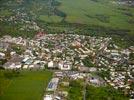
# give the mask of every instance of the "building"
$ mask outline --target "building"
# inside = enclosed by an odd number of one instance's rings
[[[65,64],[62,60],[60,63],[59,61],[58,68],[61,70],[71,70],[71,65],[65,62]]]
[[[23,59],[23,58],[18,55],[14,55],[10,58],[12,59],[8,59],[10,60],[2,66],[6,69],[17,69],[22,67],[22,63],[21,63]]]
[[[43,100],[53,100],[52,95],[45,95]]]
[[[48,62],[48,68],[54,68],[54,63],[55,62],[52,61]]]
[[[59,80],[59,78],[52,78],[48,85],[47,90],[48,91],[55,91],[57,88]]]

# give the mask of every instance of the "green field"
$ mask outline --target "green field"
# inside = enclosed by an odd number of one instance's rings
[[[85,96],[86,100],[129,100],[129,98],[123,95],[121,91],[115,89],[109,86],[103,87],[98,87],[90,85],[87,85],[86,88],[86,92]],[[70,84],[69,89],[68,93],[69,91],[68,99],[66,100],[83,100],[83,96],[84,86],[83,82],[82,84],[81,81],[71,81]]]
[[[52,75],[52,73],[48,71],[21,71],[19,75],[19,76],[11,78],[5,78],[4,75],[3,77],[4,73],[3,71],[0,71],[0,100],[42,100],[44,92],[44,90],[46,87]]]
[[[57,23],[61,21],[63,19],[61,17],[57,16],[52,16],[40,15],[40,20],[48,22],[52,22]]]
[[[57,0],[62,3],[61,4],[59,7],[60,10],[67,14],[67,16],[66,21],[72,23],[78,23],[94,25],[99,25],[108,27],[124,29],[129,29],[134,31],[133,26],[134,28],[134,23],[129,23],[129,20],[133,20],[134,18],[134,8],[122,5],[113,4],[113,3],[111,2],[115,0],[72,0]]]
[[[65,21],[69,23],[76,23],[81,24],[94,25],[101,26],[114,29],[119,29],[130,30],[129,34],[134,34],[134,8],[132,7],[127,6],[123,5],[119,5],[111,2],[116,1],[114,0],[56,0],[61,3],[60,4],[58,7],[58,9],[66,14],[66,16]],[[45,21],[48,22],[54,23],[61,22],[61,17],[60,19],[59,17],[57,21],[57,17],[51,16],[47,18],[45,17],[39,17],[40,19]],[[51,19],[55,19],[56,20],[51,20]]]

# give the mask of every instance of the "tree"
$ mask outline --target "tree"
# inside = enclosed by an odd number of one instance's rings
[[[129,56],[129,60],[133,61],[134,59],[134,53],[130,53]]]
[[[116,90],[113,88],[109,86],[103,87],[96,87],[88,85],[87,88],[87,92],[86,93],[87,95],[86,96],[87,100],[128,100],[128,98],[126,96],[125,97],[121,91]]]
[[[12,48],[17,54],[21,55],[24,51],[24,50],[21,46],[17,45],[13,45]]]
[[[86,58],[82,60],[83,64],[87,67],[94,67],[95,65],[91,62],[91,58],[90,60],[87,56]]]
[[[82,100],[83,96],[82,95],[82,87],[80,83],[76,81],[72,81],[70,82],[70,86],[69,93],[68,100]]]

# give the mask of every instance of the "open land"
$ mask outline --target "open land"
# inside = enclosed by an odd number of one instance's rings
[[[49,81],[51,78],[52,73],[48,71],[20,71],[19,74],[11,76],[13,74],[11,73],[9,74],[9,72],[3,71],[0,70],[0,99],[3,100],[9,100],[7,99],[14,100],[41,100],[41,97],[42,99],[44,93],[44,89],[47,85]],[[8,73],[9,75],[7,75]]]

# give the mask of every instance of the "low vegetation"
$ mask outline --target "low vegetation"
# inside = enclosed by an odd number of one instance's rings
[[[82,90],[83,89],[80,83],[76,81],[72,81],[70,82],[70,86],[69,93],[68,100],[82,100],[83,97]]]
[[[44,90],[46,87],[50,79],[51,79],[52,73],[48,71],[19,71],[19,72],[8,70],[10,71],[0,70],[0,100],[19,100],[17,99],[22,100],[40,100],[42,99],[44,94]]]
[[[87,56],[86,58],[82,60],[83,64],[87,67],[93,67],[96,66],[92,63],[91,58],[90,60]]]
[[[108,87],[101,87],[87,86],[86,98],[88,98],[88,100],[130,100],[122,94],[123,93],[116,90],[111,87],[107,86]]]
[[[108,86],[104,87],[96,87],[91,85],[87,85],[86,88],[86,94],[85,96],[86,100],[129,100],[128,97],[124,96],[122,92],[118,90],[116,90],[112,87]],[[68,100],[83,100],[83,91],[84,89],[82,84],[80,83],[82,82],[76,81],[71,81],[70,84],[69,95]]]

